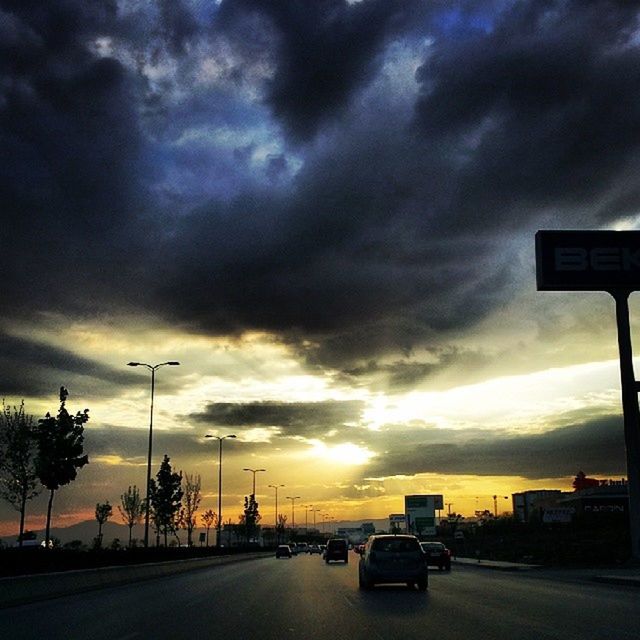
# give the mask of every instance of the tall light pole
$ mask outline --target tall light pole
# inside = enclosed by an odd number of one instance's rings
[[[311,505],[303,505],[305,509],[305,535],[308,535],[308,511]]]
[[[145,509],[145,522],[144,547],[148,548],[149,536],[150,500],[150,488],[151,476],[152,454],[153,418],[155,382],[155,374],[156,370],[165,365],[174,366],[178,366],[180,363],[176,361],[170,361],[154,365],[150,365],[146,363],[136,362],[129,362],[128,365],[132,367],[143,366],[151,371],[151,389],[150,416],[148,449]]]
[[[256,487],[256,474],[259,472],[264,472],[267,470],[263,469],[259,469],[243,468],[243,472],[244,471],[252,472],[253,476],[252,490],[252,494],[254,497],[254,501],[255,499]]]
[[[321,511],[322,510],[318,508],[314,508],[312,509],[313,517],[313,524],[315,530],[316,528],[316,513]]]
[[[222,512],[222,443],[224,439],[231,438],[236,438],[236,435],[232,434],[223,436],[219,436],[208,434],[204,438],[216,438],[219,442],[219,457],[218,480],[218,519],[217,526],[216,547],[219,548],[221,540]]]
[[[279,542],[278,519],[278,489],[285,486],[284,484],[272,485],[270,483],[269,487],[274,488],[275,492],[275,512],[274,527],[276,535],[276,544],[280,543]]]
[[[498,504],[497,506],[498,498],[500,496],[494,495],[493,494],[494,508],[494,515],[497,519],[498,515]],[[510,498],[507,496],[503,496],[504,500],[508,500]]]
[[[300,499],[300,496],[296,496],[290,497],[292,496],[286,496],[286,498],[292,501],[292,522],[291,529],[293,530],[295,527],[295,501],[296,499]]]

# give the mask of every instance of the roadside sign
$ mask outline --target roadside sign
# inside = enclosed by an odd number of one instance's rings
[[[541,230],[536,233],[536,269],[538,290],[573,291],[634,291],[640,289],[640,231],[549,231]]]
[[[631,558],[640,561],[640,428],[640,408],[638,404],[638,395],[640,384],[635,378],[629,314],[628,299],[631,293],[640,289],[640,231],[553,231],[541,230],[536,233],[536,270],[538,290],[565,291],[606,291],[613,297],[615,302],[619,352],[624,430],[629,491],[629,523],[631,542]]]

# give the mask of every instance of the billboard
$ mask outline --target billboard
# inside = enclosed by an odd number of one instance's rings
[[[407,532],[421,536],[432,536],[436,534],[436,522],[435,511],[443,508],[443,495],[413,495],[405,496],[405,508],[406,526]]]
[[[538,290],[567,291],[634,291],[640,289],[640,231],[541,231],[536,232],[536,270]]]

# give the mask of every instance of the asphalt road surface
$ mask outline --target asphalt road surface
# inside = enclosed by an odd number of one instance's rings
[[[494,640],[592,639],[633,640],[640,638],[640,593],[639,588],[597,584],[538,572],[510,573],[455,566],[450,573],[431,570],[429,591],[425,593],[402,586],[379,586],[370,592],[357,589],[357,556],[351,552],[349,564],[325,564],[318,555],[279,559],[272,557],[196,571],[185,574],[0,610],[0,638],[10,640],[30,639],[47,640],[159,640],[163,639],[312,640]]]

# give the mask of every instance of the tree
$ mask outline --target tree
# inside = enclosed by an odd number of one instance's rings
[[[22,546],[23,542],[26,507],[27,501],[38,495],[41,490],[36,469],[37,445],[36,438],[36,428],[32,416],[25,413],[24,400],[18,408],[10,409],[3,401],[2,412],[0,419],[0,497],[9,503],[20,515],[18,545]]]
[[[600,480],[586,477],[585,473],[580,470],[577,474],[573,481],[572,485],[575,491],[579,491],[587,488],[596,487],[600,485]]]
[[[118,505],[118,509],[123,520],[129,529],[129,541],[128,546],[132,547],[132,530],[135,524],[140,523],[145,513],[145,502],[141,497],[138,488],[135,486],[129,486],[127,492],[121,495],[121,505]]]
[[[98,503],[96,504],[95,515],[96,520],[99,526],[98,533],[96,540],[96,547],[100,548],[102,545],[102,536],[103,538],[102,529],[103,525],[105,524],[112,515],[112,507],[108,501],[102,504]]]
[[[193,544],[192,535],[196,525],[196,515],[201,499],[201,478],[199,474],[195,476],[187,474],[185,477],[184,490],[184,502],[181,511],[181,521],[184,527],[187,531],[187,543],[190,548]]]
[[[206,546],[209,547],[209,534],[210,528],[215,524],[217,528],[218,517],[216,513],[210,509],[201,514],[201,520],[202,524],[206,527]]]
[[[154,516],[154,521],[158,534],[164,535],[164,542],[167,547],[168,533],[175,533],[177,528],[177,521],[182,503],[183,491],[181,486],[182,480],[182,473],[173,473],[169,457],[166,453],[155,479],[151,479],[150,488],[150,498]]]
[[[68,393],[65,387],[60,387],[60,407],[56,418],[47,413],[44,419],[40,419],[37,432],[38,450],[36,461],[36,470],[41,482],[50,492],[47,513],[45,541],[45,547],[49,549],[51,515],[52,507],[55,491],[76,479],[78,470],[88,463],[88,456],[83,454],[84,430],[84,424],[89,420],[88,409],[73,416],[66,410],[65,404]]]
[[[287,515],[282,514],[278,514],[277,518],[276,531],[276,538],[277,538],[276,542],[279,543],[280,541],[285,539],[284,537],[286,530]]]
[[[259,506],[255,499],[255,495],[251,494],[250,496],[245,496],[244,501],[244,512],[241,521],[245,527],[246,538],[248,543],[256,534],[257,525],[261,519],[261,516],[259,512]]]

